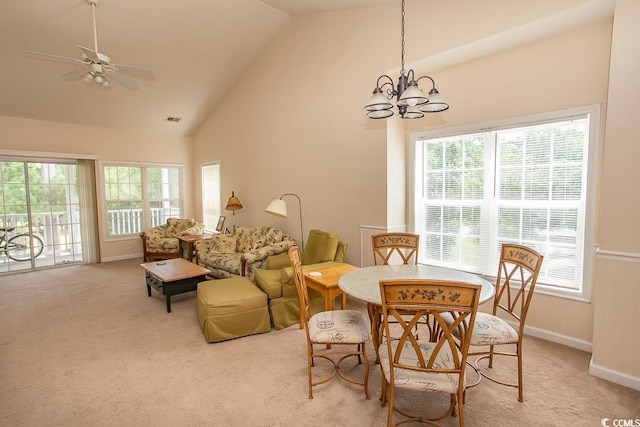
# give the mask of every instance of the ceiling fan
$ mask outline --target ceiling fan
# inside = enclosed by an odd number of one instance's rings
[[[93,82],[104,87],[109,87],[111,78],[128,89],[137,89],[138,85],[135,81],[124,75],[125,74],[151,80],[155,80],[155,75],[152,70],[124,65],[118,64],[113,64],[108,56],[98,52],[96,21],[95,9],[100,0],[86,0],[92,6],[94,37],[94,49],[90,49],[82,46],[77,46],[81,49],[82,59],[73,58],[37,52],[22,52],[37,59],[45,59],[77,64],[82,66],[64,75],[63,78],[73,80],[81,78],[87,83]]]

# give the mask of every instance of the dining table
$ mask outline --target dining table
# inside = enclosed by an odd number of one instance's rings
[[[367,266],[343,274],[338,280],[338,286],[346,295],[367,303],[367,307],[371,323],[373,342],[376,353],[381,342],[381,317],[380,312],[381,306],[380,281],[392,279],[430,279],[470,283],[481,286],[479,301],[480,305],[492,299],[495,293],[494,285],[480,276],[475,274],[454,269],[423,264],[413,265],[387,265]]]

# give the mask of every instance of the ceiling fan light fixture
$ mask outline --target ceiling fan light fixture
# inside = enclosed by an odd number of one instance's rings
[[[152,70],[120,64],[112,64],[110,58],[106,55],[98,51],[98,42],[96,20],[96,12],[95,8],[99,4],[99,0],[86,0],[92,9],[94,44],[92,49],[82,46],[78,46],[81,52],[81,59],[36,52],[30,52],[24,51],[23,53],[36,57],[35,59],[51,59],[63,62],[75,64],[79,66],[77,69],[65,74],[64,78],[70,80],[82,78],[87,83],[93,81],[105,87],[110,85],[108,78],[111,78],[128,89],[134,90],[138,88],[137,82],[122,74],[129,74],[150,80],[155,80],[155,74]]]

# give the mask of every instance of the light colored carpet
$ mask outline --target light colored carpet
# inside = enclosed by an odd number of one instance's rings
[[[195,292],[172,297],[172,313],[166,313],[164,297],[155,292],[148,298],[139,259],[70,267],[0,277],[0,426],[293,426],[317,425],[330,426],[381,426],[386,424],[387,410],[379,405],[380,368],[373,364],[370,378],[371,400],[365,400],[362,388],[337,380],[314,388],[314,400],[308,400],[304,335],[297,325],[281,330],[215,344],[206,344],[197,321]],[[619,419],[640,419],[640,393],[587,375],[590,354],[534,338],[525,340],[525,403],[518,403],[516,390],[485,381],[467,392],[465,420],[468,426],[599,426],[602,418]],[[402,404],[421,408],[425,413],[447,400],[432,394],[402,397]],[[441,425],[456,426],[459,420],[448,418]],[[365,309],[362,304],[350,300],[350,308]],[[374,360],[374,351],[369,346],[370,359]]]

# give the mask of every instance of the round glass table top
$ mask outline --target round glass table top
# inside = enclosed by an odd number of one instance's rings
[[[481,285],[480,303],[486,302],[493,297],[495,290],[493,284],[477,275],[457,270],[447,268],[425,265],[381,265],[364,267],[343,274],[338,281],[338,285],[342,291],[350,296],[369,303],[381,305],[379,281],[389,279],[431,279],[457,281]]]

